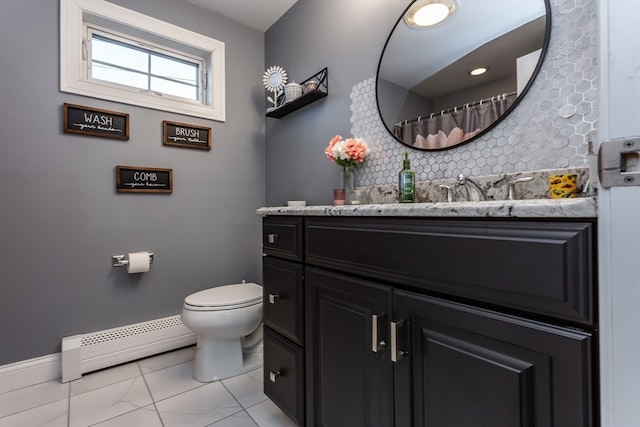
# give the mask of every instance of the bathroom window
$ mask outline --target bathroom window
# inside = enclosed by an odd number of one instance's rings
[[[225,120],[224,43],[107,2],[92,0],[61,0],[61,91],[78,94],[156,109],[223,121]],[[170,38],[163,35],[170,34]]]
[[[148,48],[144,44],[133,39],[124,38],[98,32],[93,29],[89,29],[88,57],[90,58],[89,73],[90,79],[99,80],[151,92],[159,96],[168,95],[195,101],[202,99],[200,82],[204,80],[202,62],[199,58],[186,56],[157,48]]]

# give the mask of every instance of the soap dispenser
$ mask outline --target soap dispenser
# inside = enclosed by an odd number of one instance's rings
[[[415,203],[415,172],[410,168],[409,152],[405,150],[404,155],[403,164],[403,168],[399,174],[399,203]]]

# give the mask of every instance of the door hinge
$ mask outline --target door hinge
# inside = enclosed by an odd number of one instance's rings
[[[640,137],[632,137],[618,139],[602,142],[599,149],[598,160],[598,166],[600,182],[603,188],[617,187],[640,186]]]

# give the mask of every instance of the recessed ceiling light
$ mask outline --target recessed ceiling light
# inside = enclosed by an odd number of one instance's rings
[[[437,25],[450,17],[456,11],[456,4],[454,0],[419,0],[412,4],[405,14],[404,19],[409,26],[421,28]]]
[[[473,76],[478,76],[483,74],[487,72],[488,71],[488,67],[478,67],[469,71],[469,74]]]

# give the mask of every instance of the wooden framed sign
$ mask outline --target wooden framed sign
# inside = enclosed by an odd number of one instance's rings
[[[107,110],[64,103],[63,107],[64,113],[64,132],[127,140],[129,139],[129,114],[116,112]]]
[[[163,121],[163,144],[173,146],[211,150],[211,128],[198,126],[175,122]]]
[[[124,166],[118,165],[116,168],[116,192],[156,193],[172,193],[172,169],[143,167],[137,166]]]

